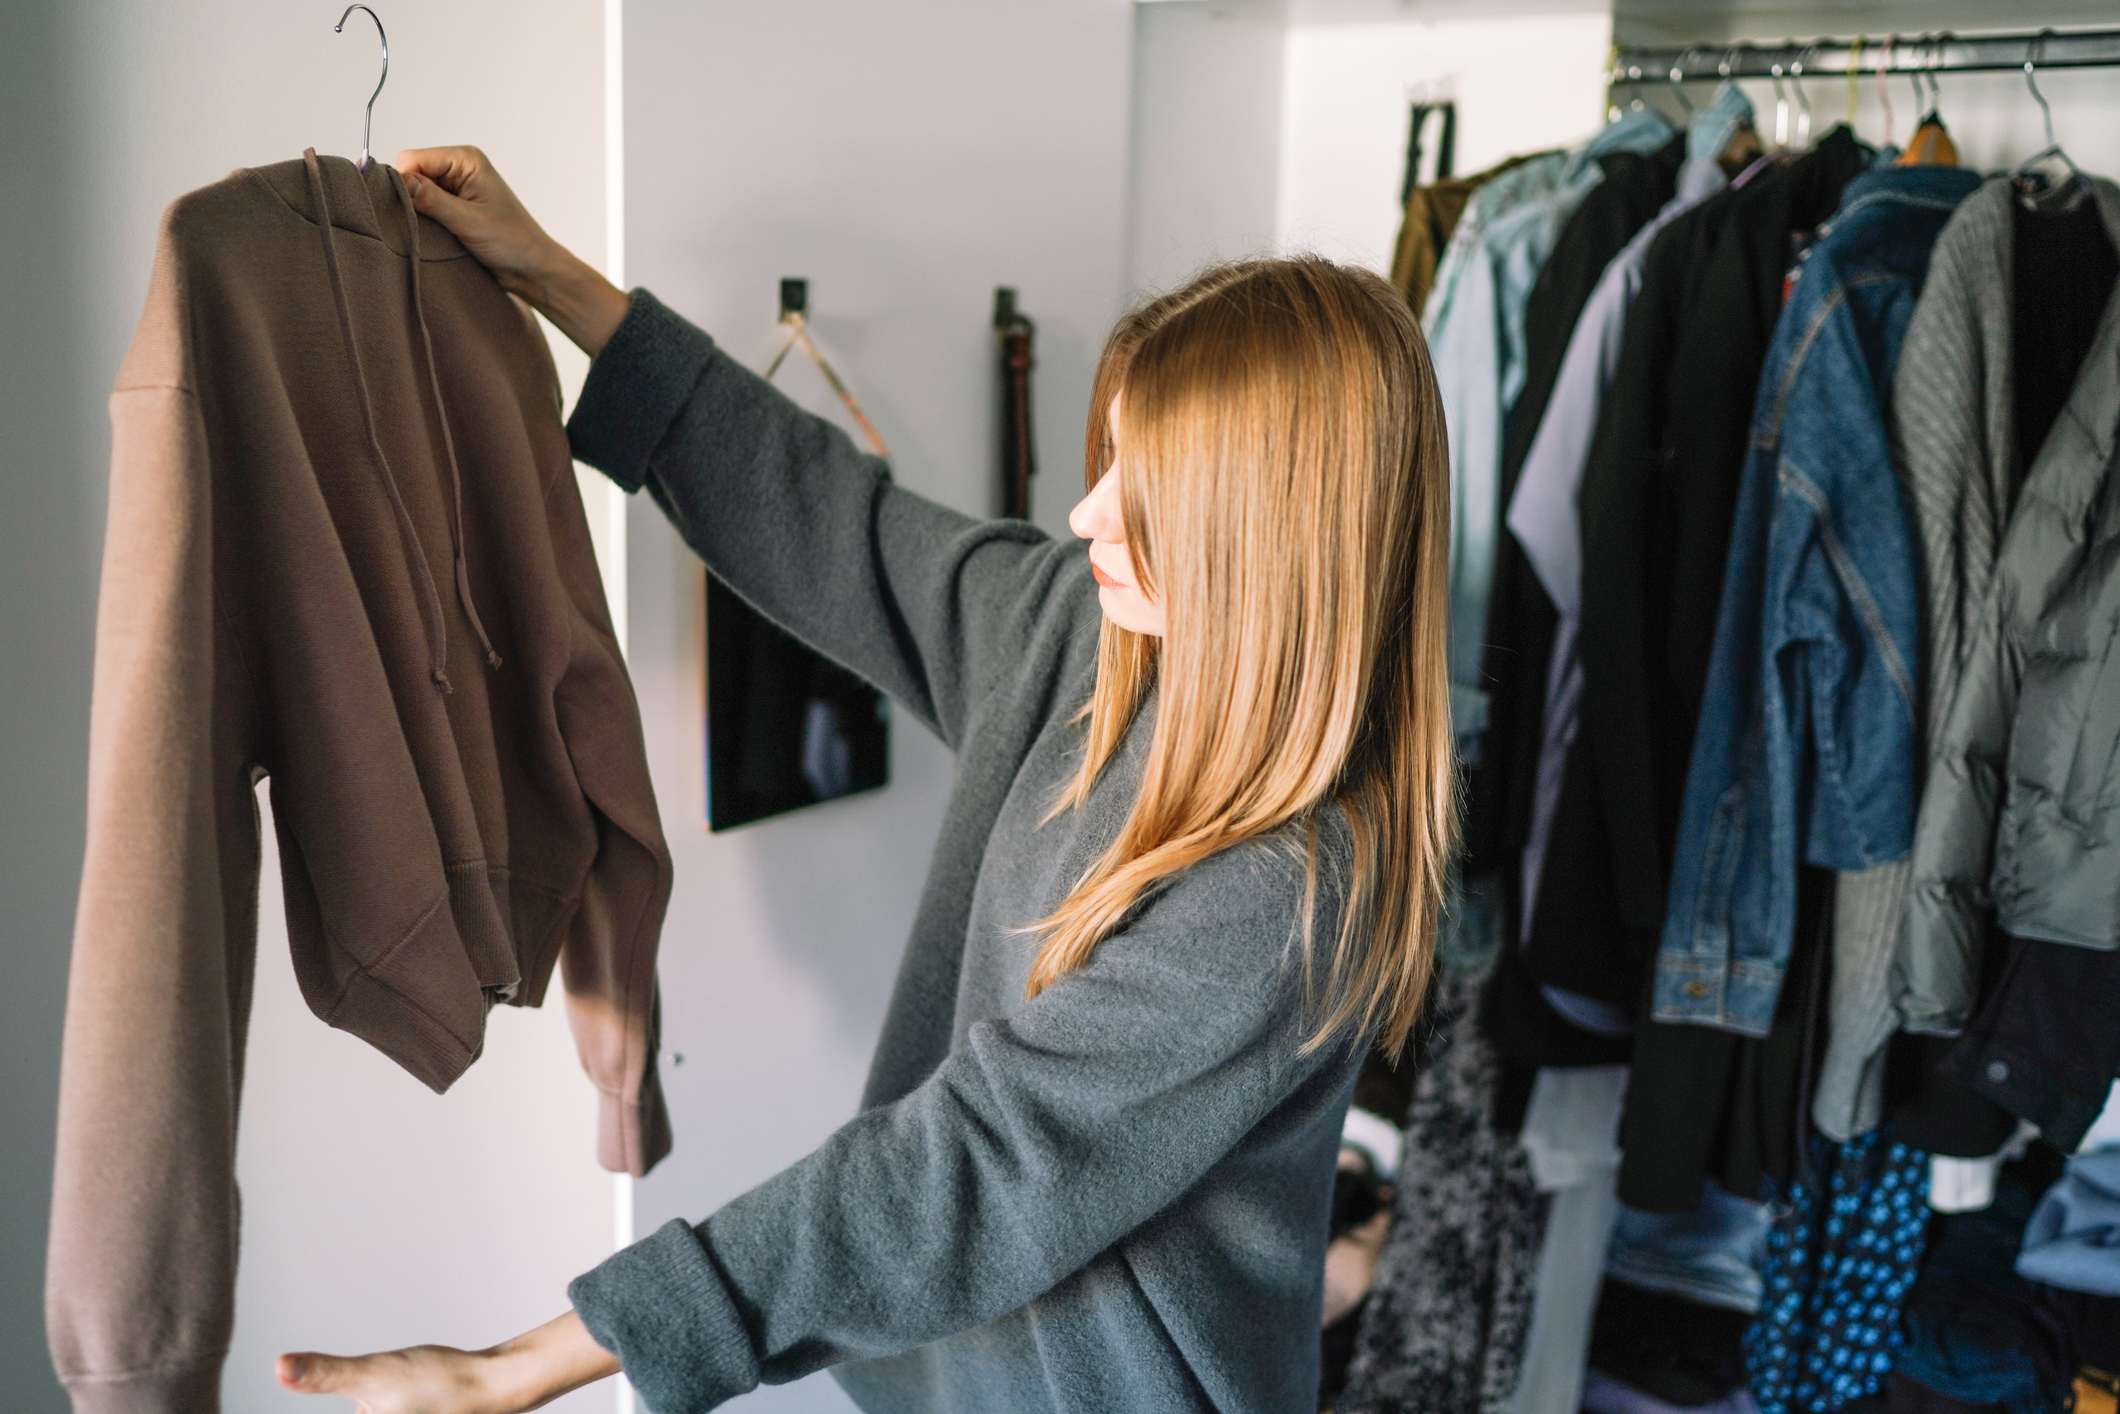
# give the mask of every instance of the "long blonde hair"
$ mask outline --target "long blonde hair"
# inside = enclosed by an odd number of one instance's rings
[[[1028,926],[1044,937],[1027,983],[1030,996],[1079,966],[1156,885],[1217,852],[1292,824],[1305,835],[1304,976],[1319,1018],[1302,1046],[1308,1053],[1346,1027],[1399,1054],[1427,987],[1458,807],[1446,664],[1449,492],[1444,424],[1431,362],[1412,311],[1387,282],[1370,272],[1307,255],[1219,264],[1125,315],[1108,337],[1093,383],[1084,474],[1092,486],[1114,460],[1105,417],[1115,395],[1124,447],[1122,518],[1142,587],[1162,601],[1168,626],[1161,640],[1103,622],[1083,760],[1051,812],[1079,807],[1118,747],[1152,680],[1161,695],[1139,792],[1121,829],[1050,915]],[[1349,828],[1339,927],[1319,982],[1313,926],[1321,860],[1315,810],[1337,800]]]

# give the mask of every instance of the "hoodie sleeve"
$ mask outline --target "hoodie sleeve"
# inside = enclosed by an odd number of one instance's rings
[[[218,1408],[218,1378],[232,1330],[240,1198],[235,1179],[236,1122],[255,955],[258,825],[249,764],[252,691],[235,640],[215,606],[206,436],[196,399],[182,386],[127,386],[110,396],[114,443],[97,621],[89,744],[87,836],[66,999],[45,1302],[49,1351],[77,1414],[196,1414]]]
[[[555,475],[544,499],[558,567],[572,612],[569,663],[555,690],[555,715],[581,790],[594,815],[598,850],[583,883],[579,910],[561,942],[559,959],[569,1025],[581,1064],[598,1092],[598,1158],[605,1170],[643,1176],[671,1150],[671,1127],[657,1069],[659,1042],[658,939],[673,885],[673,863],[660,823],[636,697],[613,629],[575,476],[565,468]]]
[[[625,318],[592,363],[567,429],[575,455],[630,492],[644,487],[711,572],[761,614],[806,645],[877,685],[955,747],[985,690],[1020,662],[1022,645],[1062,562],[1061,547],[1026,521],[974,519],[893,484],[885,461],[858,449],[840,427],[801,408],[776,388],[729,357],[705,332],[636,286]]]
[[[1288,945],[1302,909],[1302,866],[1269,841],[1250,841],[1192,866],[1076,970],[1010,1014],[973,1024],[963,1045],[905,1097],[855,1116],[812,1153],[696,1223],[677,1217],[570,1281],[567,1294],[593,1338],[616,1355],[649,1411],[701,1413],[762,1383],[779,1384],[841,1361],[894,1354],[1001,1317],[1053,1287],[1190,1189],[1248,1132],[1306,1083],[1336,1083],[1335,1044],[1300,1059],[1301,982]],[[1337,907],[1321,888],[1316,929],[1327,938],[1336,927]]]

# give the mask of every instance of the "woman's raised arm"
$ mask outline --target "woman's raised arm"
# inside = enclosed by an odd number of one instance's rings
[[[894,485],[884,461],[859,449],[836,425],[807,411],[726,354],[710,336],[641,287],[622,293],[542,231],[476,147],[412,149],[398,155],[417,208],[447,226],[511,291],[521,295],[593,356],[590,371],[567,428],[575,454],[630,492],[645,488],[710,570],[757,611],[807,645],[876,684],[955,746],[985,688],[1026,666],[1022,650],[1045,615],[1064,615],[1092,635],[1099,618],[1087,565],[1027,522],[975,519]]]

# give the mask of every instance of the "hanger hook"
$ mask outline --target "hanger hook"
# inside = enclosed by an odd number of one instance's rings
[[[1816,53],[1820,46],[1816,41],[1799,49],[1791,67],[1793,89],[1798,109],[1798,145],[1807,145],[1811,133],[1813,117],[1811,103],[1802,83],[1807,60]]]
[[[1692,102],[1685,93],[1683,87],[1684,68],[1696,50],[1697,46],[1688,46],[1679,55],[1672,65],[1667,76],[1675,97],[1689,117],[1694,111]]]
[[[1718,66],[1718,76],[1727,81],[1731,79],[1735,58],[1742,46],[1741,43],[1731,45],[1726,51]]]
[[[357,169],[365,172],[370,162],[370,143],[373,107],[387,79],[389,56],[387,36],[379,17],[367,5],[357,3],[349,5],[334,28],[334,33],[341,33],[346,21],[355,10],[369,14],[377,29],[382,55],[382,70],[377,84],[368,101],[364,118],[363,143]]]
[[[1940,112],[1941,90],[1939,71],[1943,65],[1947,44],[1956,37],[1953,32],[1946,30],[1933,35],[1927,77],[1931,92],[1930,102],[1932,112]]]
[[[1786,68],[1784,60],[1778,55],[1768,67],[1776,102],[1775,117],[1775,143],[1779,149],[1787,146],[1789,126],[1790,103],[1782,81]]]
[[[1894,116],[1887,76],[1893,60],[1893,55],[1899,39],[1897,32],[1893,32],[1884,39],[1876,60],[1875,74],[1877,91],[1884,115],[1884,143],[1891,147],[1893,140]]]
[[[2028,44],[2023,66],[2025,78],[2029,91],[2042,110],[2048,145],[2055,146],[2055,135],[2050,106],[2037,86],[2034,75],[2036,57],[2043,57],[2046,36],[2056,32],[2051,28],[2042,28]]]

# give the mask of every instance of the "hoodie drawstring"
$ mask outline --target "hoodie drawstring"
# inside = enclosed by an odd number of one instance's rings
[[[451,478],[455,577],[459,600],[483,648],[488,666],[497,669],[503,664],[487,633],[474,603],[469,584],[466,542],[462,510],[462,476],[443,398],[421,292],[419,246],[419,216],[399,170],[386,165],[385,170],[402,203],[407,222],[409,246],[411,296],[425,358],[427,378],[434,401]]]
[[[402,546],[426,591],[424,605],[432,684],[442,693],[454,691],[447,674],[447,632],[438,588],[377,432],[371,394],[359,353],[332,234],[333,220],[327,189],[314,148],[304,150],[305,167],[318,210],[324,253],[341,334],[357,387],[361,413],[375,469],[391,501]],[[461,500],[461,473],[441,396],[429,334],[420,299],[417,215],[395,169],[386,168],[407,212],[411,241],[410,251],[412,296],[426,358],[429,387],[434,395],[452,481],[451,532],[457,594],[493,668],[502,665],[472,602],[465,556]]]

